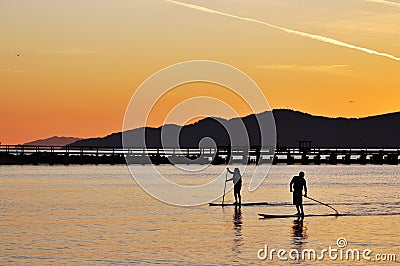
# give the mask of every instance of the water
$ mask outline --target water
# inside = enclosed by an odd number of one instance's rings
[[[0,221],[0,264],[11,264],[194,264],[220,265],[225,264],[295,264],[308,265],[322,262],[305,260],[295,261],[281,261],[275,256],[273,261],[257,259],[257,251],[266,245],[270,248],[302,251],[306,249],[314,249],[318,252],[331,246],[335,249],[337,238],[344,237],[348,242],[347,248],[373,250],[372,256],[379,254],[395,254],[400,261],[399,223],[400,203],[400,166],[273,166],[269,176],[255,193],[248,193],[246,185],[248,181],[244,175],[243,201],[267,201],[275,204],[271,206],[243,207],[235,212],[235,207],[177,207],[163,203],[146,194],[132,179],[126,166],[0,166],[0,187],[1,200]],[[290,205],[291,197],[288,184],[292,176],[301,170],[305,171],[309,189],[309,196],[330,204],[340,212],[351,216],[335,217],[306,217],[302,223],[293,218],[264,220],[258,218],[256,213],[283,214],[295,214],[295,208]],[[198,182],[203,176],[195,173],[180,174],[173,166],[159,166],[160,170],[175,178],[175,182],[188,183]],[[317,204],[305,205],[305,212],[310,214],[333,213],[329,208]],[[212,166],[207,169],[209,174],[204,178],[207,182],[211,174],[223,172],[223,166]],[[330,260],[327,255],[323,264],[350,264],[339,260]],[[233,196],[230,190],[225,201],[232,202]],[[146,171],[146,166],[137,166],[136,171]],[[358,265],[371,263],[361,260]]]

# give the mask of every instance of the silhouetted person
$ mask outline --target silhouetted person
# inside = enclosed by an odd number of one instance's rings
[[[235,168],[233,172],[227,167],[227,171],[231,174],[233,174],[233,176],[231,179],[227,179],[226,182],[227,182],[232,180],[234,184],[234,190],[235,204],[239,204],[240,207],[241,203],[241,195],[240,193],[242,185],[242,178],[240,172],[241,171],[237,168]],[[238,200],[239,198],[239,202]]]
[[[304,196],[307,196],[307,188],[306,181],[304,178],[304,172],[300,172],[298,176],[294,176],[292,179],[290,183],[290,192],[293,192],[293,205],[296,205],[297,213],[297,215],[302,216],[304,216],[303,204],[302,199],[303,193],[302,195],[303,187],[305,192]]]

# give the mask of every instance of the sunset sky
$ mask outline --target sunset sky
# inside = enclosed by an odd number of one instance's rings
[[[385,1],[377,0],[251,0],[188,0],[176,2],[161,0],[81,0],[77,1],[57,0],[0,0],[0,70],[1,104],[0,143],[15,144],[52,136],[97,137],[121,131],[125,110],[135,90],[152,74],[172,64],[190,60],[213,60],[232,65],[247,74],[259,85],[272,108],[288,108],[313,114],[334,117],[363,117],[378,114],[400,111],[400,0]],[[247,115],[250,111],[240,98],[230,94],[226,89],[210,84],[195,83],[178,87],[158,102],[157,112],[149,117],[148,126],[160,126],[173,106],[188,98],[199,96],[211,96],[224,101],[241,115]],[[210,115],[225,116],[224,108],[210,108]],[[183,123],[178,114],[172,122]],[[322,41],[323,36],[338,42]],[[355,48],[337,45],[340,41]],[[203,108],[194,104],[193,108]]]

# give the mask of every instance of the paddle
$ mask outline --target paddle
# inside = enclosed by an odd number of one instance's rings
[[[224,205],[224,199],[226,190],[226,186],[227,180],[226,182],[227,178],[228,172],[227,170],[226,175],[224,187],[223,197],[222,202],[222,208]]]
[[[336,215],[339,215],[339,212],[334,208],[329,205],[319,201],[315,199],[311,198],[307,196],[302,195],[304,196],[304,197],[314,201],[330,208],[336,212]]]

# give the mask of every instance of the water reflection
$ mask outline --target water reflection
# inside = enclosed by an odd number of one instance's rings
[[[303,240],[307,238],[307,229],[304,225],[304,218],[300,217],[297,218],[297,219],[293,221],[293,227],[292,225],[293,233],[293,244],[296,245],[302,245],[304,241]]]
[[[304,241],[308,238],[307,232],[307,228],[304,224],[304,218],[302,217],[298,217],[297,219],[293,221],[292,229],[293,247],[294,250],[297,250],[297,254],[302,254],[302,250],[304,249],[307,242],[308,241]]]
[[[259,209],[268,213],[291,213],[293,206],[271,207],[243,207],[241,213],[233,207],[214,207],[184,208],[167,205],[148,196],[131,178],[126,166],[107,165],[91,166],[24,166],[0,166],[0,217],[2,228],[0,232],[0,264],[33,265],[40,264],[76,264],[80,265],[95,264],[164,264],[177,265],[184,264],[219,265],[274,264],[281,265],[296,264],[313,265],[320,262],[307,261],[279,261],[275,252],[273,261],[257,259],[257,251],[268,244],[269,250],[298,248],[303,250],[315,248],[318,252],[333,245],[338,237],[345,236],[351,243],[350,248],[372,248],[375,252],[400,254],[399,237],[400,233],[399,216],[364,216],[369,209],[375,210],[366,214],[373,215],[381,213],[391,214],[400,212],[400,166],[336,166],[332,167],[308,166],[308,174],[313,176],[313,195],[324,202],[341,202],[347,204],[338,206],[340,212],[363,216],[315,218],[304,218],[303,225],[294,219],[258,219],[256,213]],[[287,202],[286,186],[287,176],[296,171],[300,171],[304,166],[280,166],[271,169],[271,178],[251,196],[242,195],[252,201]],[[181,177],[173,166],[159,166],[170,169],[170,174],[179,178],[178,183],[187,182],[187,176]],[[321,213],[329,210],[316,205],[309,205],[306,213]],[[209,170],[217,175],[225,166],[210,166]],[[347,264],[339,261],[331,261],[335,265]],[[327,261],[321,261],[321,265],[328,265]],[[193,176],[203,182],[202,177]]]
[[[241,233],[242,225],[242,218],[241,207],[235,206],[233,218],[233,228],[234,234],[233,241],[233,245],[232,249],[234,258],[235,258],[235,262],[237,262],[238,256],[241,253],[240,248],[243,242],[242,231]]]

